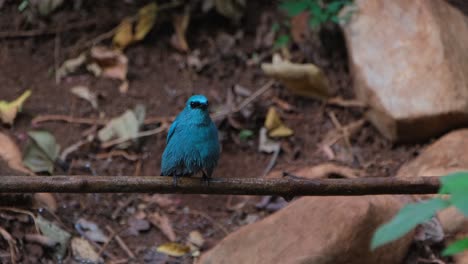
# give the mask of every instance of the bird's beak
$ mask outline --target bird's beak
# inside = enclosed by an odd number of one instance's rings
[[[208,108],[208,104],[201,104],[200,107],[202,110],[207,110]]]

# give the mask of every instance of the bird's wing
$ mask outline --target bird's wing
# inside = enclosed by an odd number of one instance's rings
[[[175,120],[171,125],[167,136],[166,143],[166,144],[169,143],[169,142],[175,131],[177,126],[177,120]]]

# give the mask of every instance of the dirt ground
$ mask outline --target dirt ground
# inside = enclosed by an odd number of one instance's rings
[[[185,56],[169,46],[172,29],[169,21],[159,23],[144,41],[128,48],[125,53],[129,59],[129,92],[122,95],[118,90],[118,82],[84,73],[70,75],[57,85],[53,77],[54,66],[74,55],[82,43],[110,30],[125,16],[136,12],[141,4],[130,1],[99,1],[86,5],[78,12],[67,6],[46,21],[31,25],[26,24],[22,15],[17,12],[17,5],[7,1],[0,11],[0,33],[53,28],[62,24],[96,21],[90,25],[58,34],[41,34],[25,37],[0,36],[0,99],[13,100],[26,89],[32,89],[32,95],[12,127],[3,126],[2,131],[12,136],[23,149],[27,143],[26,131],[39,128],[51,131],[63,149],[78,141],[90,126],[63,122],[46,122],[37,127],[31,125],[32,118],[51,114],[95,118],[99,115],[88,103],[71,94],[69,88],[84,84],[101,95],[99,110],[109,117],[117,116],[138,103],[145,104],[148,117],[166,117],[175,115],[183,108],[185,100],[194,93],[203,93],[209,97],[214,108],[225,105],[228,89],[237,84],[254,91],[268,81],[257,64],[249,65],[245,59],[255,53],[266,53],[268,49],[256,50],[254,43],[261,16],[275,14],[275,8],[261,1],[251,3],[243,23],[236,25],[224,18],[211,13],[194,17],[190,23],[187,39],[192,51],[198,50],[201,58],[208,58],[209,62],[200,73],[180,65]],[[44,210],[33,211],[51,220],[59,220],[62,227],[76,235],[75,224],[80,217],[94,222],[104,230],[106,225],[115,230],[124,230],[119,234],[137,258],[132,263],[191,263],[191,258],[173,259],[156,252],[154,247],[168,240],[155,226],[136,233],[127,232],[128,223],[140,213],[161,212],[168,216],[179,241],[184,241],[192,230],[199,230],[206,241],[201,251],[209,249],[230,232],[243,225],[266,216],[269,212],[256,209],[255,204],[260,198],[249,199],[245,197],[194,195],[158,195],[173,202],[165,207],[151,200],[151,195],[135,194],[56,194],[59,208],[54,216]],[[213,177],[261,177],[272,156],[257,151],[258,133],[273,95],[295,107],[297,111],[283,115],[285,123],[295,131],[294,136],[282,142],[285,150],[276,161],[275,170],[287,170],[293,167],[313,166],[330,160],[319,147],[322,138],[335,127],[329,116],[333,112],[342,125],[362,118],[362,111],[358,109],[335,107],[293,95],[276,83],[266,98],[262,97],[254,103],[254,113],[248,120],[237,118],[241,126],[255,132],[254,138],[246,142],[235,140],[239,131],[225,121],[217,124],[223,136],[221,161]],[[138,161],[131,161],[121,157],[98,159],[97,154],[105,151],[94,145],[79,149],[69,157],[69,172],[58,171],[54,174],[134,175],[159,175],[161,155],[165,145],[165,133],[144,138],[128,152],[138,155]],[[351,140],[354,159],[335,162],[341,164],[364,170],[368,176],[392,176],[404,162],[416,156],[423,145],[393,145],[367,123]],[[294,61],[315,63],[323,69],[337,95],[352,99],[352,84],[347,67],[347,60],[339,30],[333,29],[328,32],[332,42],[325,37],[312,39],[301,46],[293,45],[291,52]],[[51,252],[31,243],[19,244],[21,263],[54,263]],[[21,238],[33,230],[32,224],[17,221],[1,213],[0,224],[16,238]],[[129,258],[114,240],[107,246],[104,255],[115,260]],[[6,242],[0,240],[0,262],[7,263],[9,259]],[[0,175],[20,175],[1,162]],[[226,49],[226,42],[233,39],[234,43]],[[150,125],[143,130],[154,128]]]

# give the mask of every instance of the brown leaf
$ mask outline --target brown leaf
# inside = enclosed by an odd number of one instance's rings
[[[187,28],[189,24],[190,19],[190,15],[189,11],[191,11],[187,8],[186,7],[184,14],[180,15],[175,15],[173,18],[173,24],[175,32],[171,38],[171,42],[170,42],[174,48],[181,52],[187,52],[189,49],[189,47],[185,37]]]
[[[0,132],[0,158],[4,160],[11,169],[24,173],[28,175],[35,175],[30,170],[23,166],[22,159],[22,155],[18,147],[14,141],[10,137],[5,134]]]
[[[176,240],[176,236],[169,219],[166,215],[161,213],[155,212],[148,217],[149,221],[156,227],[160,229],[163,234],[171,241],[175,241]]]
[[[35,193],[34,196],[34,201],[36,205],[36,207],[46,207],[49,211],[54,212],[56,212],[57,208],[58,208],[56,200],[53,195],[54,194],[48,193]]]
[[[309,25],[309,13],[307,12],[301,12],[301,13],[291,18],[291,34],[293,39],[295,43],[299,44],[303,43],[309,34],[310,30]]]
[[[126,81],[127,80],[128,64],[128,60],[126,56],[122,52],[118,50],[112,49],[102,46],[96,46],[91,49],[90,55],[93,60],[102,70],[101,75],[105,77]]]

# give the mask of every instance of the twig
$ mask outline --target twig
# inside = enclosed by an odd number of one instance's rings
[[[9,246],[10,255],[11,261],[12,264],[16,264],[16,248],[15,241],[9,232],[7,232],[4,228],[0,227],[0,234],[7,242]]]
[[[24,31],[4,32],[0,32],[0,39],[11,38],[15,38],[34,37],[44,35],[52,35],[70,31],[95,25],[100,20],[96,19],[91,20],[83,21],[77,23],[50,29],[43,29]]]
[[[333,105],[347,108],[350,107],[362,108],[366,108],[367,106],[364,102],[357,100],[346,100],[340,97],[333,97],[335,98],[331,98],[326,101],[326,104],[331,105]]]
[[[134,259],[135,257],[134,253],[131,251],[121,237],[117,234],[115,235],[115,239],[121,248],[125,251],[129,258]],[[115,232],[111,227],[107,225],[106,228],[110,233],[115,233]]]
[[[108,123],[109,119],[86,118],[75,117],[63,115],[42,115],[34,118],[31,122],[34,125],[38,125],[39,123],[53,121],[59,121],[63,122],[79,124],[94,125],[104,125]]]
[[[251,103],[261,95],[265,92],[270,89],[274,82],[273,80],[270,80],[258,90],[253,93],[237,106],[231,109],[217,113],[212,114],[211,117],[214,121],[218,121],[224,119],[225,117],[238,112]]]
[[[270,160],[262,175],[262,177],[265,177],[273,168],[275,164],[281,150],[281,148],[277,148],[274,152],[271,159]]]
[[[116,235],[117,236],[120,231],[118,232],[114,232],[116,231],[112,232],[111,233],[109,237],[109,238],[99,250],[98,254],[98,258],[96,259],[100,259],[113,239],[114,239]]]
[[[113,211],[111,215],[111,219],[116,220],[118,216],[123,208],[128,207],[132,202],[136,200],[136,197],[132,196],[130,197],[128,197],[128,198],[125,202],[121,204]]]
[[[32,213],[28,211],[16,208],[10,207],[0,207],[0,210],[10,211],[15,213],[24,214],[25,214],[31,217],[33,220],[36,230],[37,233],[40,233],[39,228],[37,224],[35,215]]]
[[[105,153],[99,153],[95,155],[96,159],[107,159],[116,156],[120,156],[130,161],[135,161],[139,160],[139,156],[134,154],[130,154],[123,150],[112,150],[112,151]]]
[[[82,146],[88,143],[93,142],[91,141],[95,138],[92,136],[81,140],[71,145],[62,151],[60,158],[63,161],[65,161],[68,155],[74,152],[80,148]]]
[[[89,125],[106,125],[111,119],[93,118],[85,118],[77,117],[62,115],[42,115],[34,118],[31,122],[34,126],[44,122],[49,122],[54,121],[71,123]],[[173,120],[175,117],[148,117],[144,122],[145,125],[159,123],[166,123]]]
[[[167,129],[167,125],[161,125],[161,126],[155,129],[140,132],[134,137],[124,138],[120,138],[103,143],[101,145],[102,148],[108,148],[128,141],[131,140],[135,139],[152,135],[158,134],[165,131]]]
[[[213,219],[213,218],[201,211],[195,210],[191,210],[190,213],[201,216],[209,221],[214,225],[218,227],[225,235],[228,235],[229,233],[229,231],[222,225]]]
[[[193,177],[189,178],[185,177],[180,179],[175,187],[171,177],[147,176],[38,176],[34,177],[24,176],[2,176],[0,183],[0,193],[50,192],[65,193],[169,193],[196,194],[248,195],[309,196],[345,195],[349,196],[379,194],[436,194],[440,186],[439,177],[415,177],[407,178],[385,177],[371,177],[351,179],[289,179],[283,178],[275,179],[253,178],[212,178],[208,185],[200,179]]]

